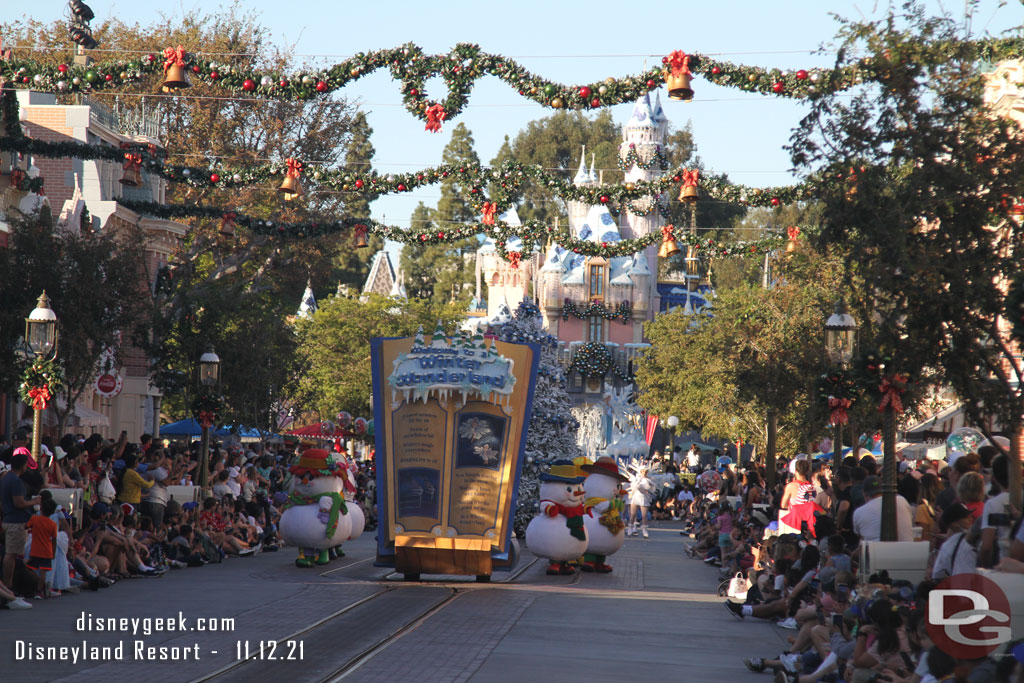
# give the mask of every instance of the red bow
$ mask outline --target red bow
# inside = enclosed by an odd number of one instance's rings
[[[52,397],[49,390],[48,384],[45,384],[40,387],[35,387],[29,390],[28,394],[32,402],[33,409],[38,410],[45,410],[47,406],[47,403]]]
[[[673,237],[674,231],[674,224],[669,224],[662,227],[661,230],[664,240],[666,240]]]
[[[186,53],[182,46],[179,45],[175,48],[167,47],[163,53],[165,61],[163,68],[165,73],[173,64],[181,67],[185,67],[184,58]]]
[[[17,189],[20,189],[20,186],[25,177],[25,172],[21,169],[15,169],[11,170],[11,185]]]
[[[521,252],[514,251],[512,252],[508,252],[508,260],[512,268],[518,269],[519,267],[522,254]]]
[[[492,202],[484,202],[482,208],[483,215],[482,224],[491,226],[495,225],[495,216],[497,208],[497,204]]]
[[[224,231],[228,227],[232,227],[235,225],[235,221],[237,217],[236,213],[232,212],[227,212],[222,215],[221,222],[221,231]]]
[[[787,235],[789,240],[796,241],[800,234],[800,229],[795,226],[788,226],[787,229]]]
[[[358,224],[354,226],[355,231],[355,235],[357,239],[365,239],[368,234],[368,227],[364,224]]]
[[[679,77],[683,75],[692,75],[689,68],[690,56],[680,50],[674,50],[669,56],[669,64],[671,71],[673,77]]]
[[[204,428],[210,428],[213,424],[215,417],[215,413],[211,411],[199,411],[199,419],[200,425]]]
[[[442,105],[438,104],[433,104],[425,110],[427,121],[425,130],[431,132],[441,132],[441,122],[446,119],[446,113]]]
[[[286,164],[287,168],[286,177],[299,178],[303,170],[303,164],[298,160],[291,158],[286,158]]]
[[[883,395],[883,398],[878,407],[879,412],[883,411],[888,407],[896,413],[901,413],[903,408],[901,397],[905,390],[905,385],[908,379],[904,376],[896,373],[895,375],[884,377],[879,388]]]
[[[844,398],[838,398],[830,397],[828,400],[828,407],[831,412],[829,423],[833,425],[848,424],[848,417],[847,410],[851,405],[851,400]]]
[[[691,186],[697,186],[699,178],[699,170],[695,169],[693,170],[684,170],[682,173],[683,185],[688,187]]]
[[[136,170],[141,168],[142,158],[141,154],[128,152],[124,154],[124,168],[127,170],[136,169]]]

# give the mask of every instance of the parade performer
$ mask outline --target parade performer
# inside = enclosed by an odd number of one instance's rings
[[[296,566],[302,568],[329,563],[329,549],[339,545],[351,536],[351,519],[348,514],[349,509],[344,498],[343,489],[348,470],[331,461],[327,449],[311,448],[302,453],[297,463],[289,469],[293,476],[291,493],[279,523],[280,534],[285,541],[297,545],[299,550]]]
[[[602,456],[593,464],[585,464],[580,467],[588,474],[583,485],[586,493],[585,506],[592,508],[594,513],[584,516],[584,522],[587,532],[588,544],[581,570],[590,572],[609,573],[614,569],[606,563],[607,556],[615,553],[623,546],[625,535],[625,524],[622,518],[624,507],[622,483],[629,481],[628,477],[621,474],[615,460],[609,456]]]
[[[636,536],[638,521],[643,538],[649,538],[647,523],[648,519],[648,508],[656,486],[648,476],[650,464],[642,459],[635,459],[628,467],[629,476],[628,499],[630,507],[630,524],[629,535]],[[639,512],[639,520],[636,518]]]
[[[567,575],[575,573],[568,563],[579,558],[587,550],[587,533],[583,518],[587,511],[583,504],[585,493],[583,486],[584,477],[579,475],[576,465],[572,461],[561,459],[553,462],[548,472],[540,474],[540,514],[529,523],[525,535],[527,545],[533,554],[550,560],[547,575]]]

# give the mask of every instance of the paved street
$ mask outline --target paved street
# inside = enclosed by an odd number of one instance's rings
[[[158,579],[130,579],[103,591],[38,602],[32,611],[0,611],[0,669],[3,681],[131,681],[256,680],[268,675],[295,681],[513,681],[537,679],[597,680],[759,680],[743,668],[741,657],[780,652],[786,633],[766,623],[738,622],[721,607],[715,571],[683,556],[676,524],[652,529],[650,540],[631,539],[613,559],[615,574],[549,578],[528,551],[512,576],[496,574],[491,585],[454,577],[433,583],[410,584],[372,564],[373,539],[367,535],[349,547],[348,556],[319,571],[294,569],[292,551],[269,553],[200,568],[173,571]],[[123,661],[14,661],[16,639],[39,646],[111,647],[123,642]],[[94,618],[175,617],[181,612],[187,632],[142,631],[147,623],[126,623],[127,632],[76,631],[83,613]],[[235,624],[217,623],[218,631],[201,630],[199,618],[232,617]],[[144,656],[188,657],[185,661],[134,661],[140,647]],[[251,661],[239,664],[247,644]],[[262,640],[264,659],[258,659]]]

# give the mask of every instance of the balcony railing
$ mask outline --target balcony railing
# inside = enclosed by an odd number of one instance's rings
[[[90,107],[90,119],[114,132],[130,136],[144,136],[159,139],[161,132],[160,122],[157,110],[147,106],[144,97],[138,108],[131,108],[123,106],[117,97],[112,106],[95,98],[83,97],[83,103]]]

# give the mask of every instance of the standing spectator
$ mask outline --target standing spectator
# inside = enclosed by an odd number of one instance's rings
[[[959,455],[955,460],[951,459],[951,464],[944,471],[948,477],[948,486],[938,495],[937,504],[941,511],[945,510],[954,502],[958,501],[958,484],[963,475],[969,472],[980,472],[980,461],[978,455],[973,454]]]
[[[985,493],[985,484],[984,477],[977,472],[971,471],[962,475],[957,485],[957,492],[959,500],[971,511],[972,517],[972,521],[979,519],[982,515],[984,507]]]
[[[700,466],[700,451],[696,444],[697,443],[692,444],[686,456],[686,464],[690,473],[697,473]]]
[[[919,490],[915,515],[915,525],[922,527],[922,539],[930,539],[937,531],[936,516],[942,512],[936,509],[936,500],[939,493],[939,484],[937,476],[930,472],[925,472],[919,481]]]
[[[136,469],[138,464],[137,457],[134,453],[124,455],[125,470],[121,482],[121,489],[117,499],[120,502],[135,505],[139,505],[141,500],[142,490],[152,488],[154,483],[143,478]]]
[[[948,534],[945,541],[939,549],[931,573],[932,578],[939,580],[955,574],[976,572],[977,556],[975,548],[967,534],[972,524],[971,513],[963,503],[955,502],[942,513],[941,524]]]
[[[51,497],[41,501],[39,513],[32,516],[25,525],[25,530],[31,533],[32,537],[28,561],[26,567],[36,572],[38,585],[36,599],[44,599],[50,596],[46,583],[47,572],[53,571],[53,562],[57,545],[57,524],[49,517],[56,511],[57,505]]]
[[[26,498],[26,488],[20,477],[28,466],[28,456],[23,453],[18,453],[11,458],[11,470],[0,481],[0,508],[3,514],[3,527],[5,535],[5,554],[2,565],[4,583],[9,587],[13,587],[14,574],[17,561],[22,559],[27,539],[26,524],[31,517],[30,508],[41,503],[41,497]]]
[[[870,476],[865,479],[863,489],[866,500],[865,504],[855,511],[853,517],[853,529],[860,537],[862,541],[877,541],[881,539],[882,510],[882,486],[881,481],[878,477]],[[912,523],[913,514],[906,499],[897,495],[896,499],[897,525],[897,541],[913,541]]]
[[[157,447],[150,449],[146,457],[148,464],[146,475],[153,485],[146,493],[141,505],[141,513],[150,519],[156,529],[162,528],[168,497],[168,493],[165,485],[169,477],[164,450]]]
[[[993,481],[1000,487],[1001,492],[988,499],[984,504],[981,519],[981,538],[978,556],[978,566],[986,568],[990,568],[997,564],[1000,558],[1008,554],[1013,521],[1012,509],[1010,505],[1009,484],[1009,470],[1007,456],[1000,454],[992,462]]]

